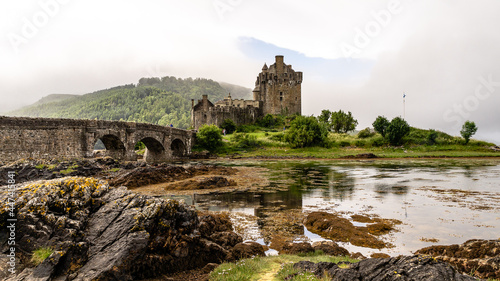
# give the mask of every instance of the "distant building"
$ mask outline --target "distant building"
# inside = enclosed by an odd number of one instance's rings
[[[197,130],[204,124],[213,124],[220,126],[227,119],[231,119],[238,125],[253,123],[259,118],[269,114],[285,114],[283,115],[301,114],[301,85],[303,77],[302,72],[295,72],[290,65],[284,64],[284,57],[280,55],[276,57],[276,62],[269,67],[265,64],[257,78],[253,92],[253,100],[237,100],[232,99],[230,94],[223,100],[219,101],[214,104],[208,100],[208,96],[204,94],[195,106],[194,100],[192,100],[191,120],[193,128]]]

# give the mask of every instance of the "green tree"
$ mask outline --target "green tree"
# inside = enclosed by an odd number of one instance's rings
[[[312,116],[308,117],[302,116],[298,116],[290,123],[290,127],[286,131],[284,137],[285,141],[289,143],[293,148],[304,147],[316,145],[322,145],[326,140],[328,132],[325,126],[319,123],[317,119]]]
[[[359,122],[355,119],[354,119],[351,112],[346,113],[341,110],[340,110],[336,112],[332,112],[330,119],[330,129],[337,133],[346,133],[355,129],[358,123]]]
[[[236,129],[236,125],[232,119],[225,119],[221,125],[220,126],[221,129],[225,129],[227,134],[232,134]]]
[[[382,116],[378,116],[371,126],[373,126],[375,131],[379,133],[384,137],[385,137],[386,133],[386,131],[390,123],[386,117]]]
[[[215,125],[203,125],[198,131],[196,135],[196,144],[200,147],[206,149],[211,152],[215,151],[218,147],[222,146],[222,138],[221,129]]]
[[[322,110],[321,114],[318,117],[318,121],[322,123],[329,123],[330,118],[332,114],[333,113],[329,110]]]
[[[400,144],[403,137],[407,135],[410,131],[410,127],[407,122],[403,119],[399,117],[395,117],[397,118],[392,119],[389,125],[386,130],[386,135],[391,145],[398,145]]]
[[[470,121],[466,121],[462,127],[461,131],[460,132],[461,136],[465,139],[465,144],[467,145],[472,135],[474,135],[477,131],[478,128],[476,126],[474,122]]]

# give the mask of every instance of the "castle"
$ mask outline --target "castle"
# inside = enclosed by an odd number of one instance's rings
[[[219,101],[214,104],[208,100],[208,95],[203,95],[196,105],[192,99],[191,121],[193,128],[197,131],[203,124],[213,124],[220,126],[227,119],[231,119],[238,125],[253,123],[258,119],[268,114],[285,114],[283,115],[301,114],[301,85],[303,77],[302,72],[297,72],[293,70],[291,65],[285,65],[283,56],[278,55],[274,64],[268,67],[266,63],[257,78],[253,92],[253,100],[232,99],[230,94],[223,100]]]

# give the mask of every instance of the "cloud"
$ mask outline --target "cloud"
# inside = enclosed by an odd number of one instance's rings
[[[351,110],[363,127],[370,125],[378,114],[393,117],[403,114],[402,93],[407,92],[406,119],[415,127],[436,128],[458,135],[457,124],[468,119],[475,121],[479,126],[478,136],[500,140],[497,134],[500,115],[497,111],[500,96],[496,81],[500,81],[499,60],[500,35],[496,30],[500,23],[497,13],[500,3],[494,0],[471,1],[391,0],[352,1],[348,0],[325,1],[203,0],[183,1],[179,0],[123,1],[26,0],[0,2],[0,93],[2,97],[0,112],[33,102],[50,93],[82,94],[122,84],[135,83],[144,76],[204,77],[251,87],[264,62],[273,63],[275,54],[285,54],[285,62],[304,72],[303,107],[305,114],[318,114],[323,108]],[[46,23],[35,25],[37,31],[15,52],[8,34],[22,34],[28,20],[33,25],[43,12],[49,15]],[[493,89],[478,96],[475,92],[484,80],[490,80]],[[49,13],[43,7],[49,3],[60,3],[57,12]],[[347,57],[341,46],[352,45],[357,51]]]

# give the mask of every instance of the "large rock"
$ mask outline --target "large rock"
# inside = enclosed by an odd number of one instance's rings
[[[437,259],[451,264],[461,272],[472,273],[477,277],[486,279],[491,278],[496,279],[500,279],[500,240],[470,240],[460,245],[438,246],[433,246],[421,249],[416,252],[417,254],[430,255]]]
[[[321,278],[327,273],[331,280],[338,281],[404,281],[408,280],[445,281],[467,281],[476,279],[470,276],[460,274],[456,270],[446,263],[429,258],[417,256],[400,256],[400,257],[380,259],[368,259],[355,263],[351,264],[345,268],[340,268],[337,264],[324,262],[314,264],[308,261],[304,261],[294,264],[294,267],[303,270],[309,271]]]
[[[168,200],[135,194],[122,187],[113,189],[106,182],[90,178],[80,178],[76,177],[32,183],[18,190],[16,203],[17,217],[16,244],[18,256],[18,275],[10,276],[10,280],[54,280],[58,278],[65,280],[135,280],[153,277],[163,274],[204,267],[207,263],[221,263],[229,258],[234,259],[233,249],[242,239],[230,231],[232,227],[227,216],[205,215],[201,217],[201,222],[193,208],[174,200]],[[2,253],[6,253],[7,245],[6,241],[8,233],[5,225],[8,214],[5,204],[7,195],[5,187],[0,187],[0,201],[3,205],[0,211],[0,239],[2,239]],[[36,266],[30,262],[31,252],[42,247],[49,247],[55,251],[40,264]],[[5,255],[0,255],[0,260],[5,259]]]
[[[265,256],[265,254],[264,247],[260,244],[256,242],[248,241],[246,242],[240,243],[236,245],[235,246],[230,252],[228,256],[228,260],[231,261],[236,261],[240,259],[256,257],[257,256]]]
[[[290,255],[303,254],[312,253],[316,250],[311,246],[311,244],[307,242],[302,242],[298,243],[288,242],[289,243],[284,243],[281,249],[278,249],[279,253],[282,254],[292,254]]]
[[[324,212],[313,212],[308,215],[304,221],[304,224],[308,230],[312,232],[335,241],[344,242],[349,242],[356,246],[366,247],[378,249],[384,248],[390,245],[373,235],[366,227],[355,227],[348,219],[344,218],[337,214],[333,214]]]
[[[316,250],[320,250],[324,252],[325,254],[333,256],[349,256],[350,254],[348,250],[342,247],[338,246],[335,242],[331,241],[320,241],[312,243],[312,247]]]

